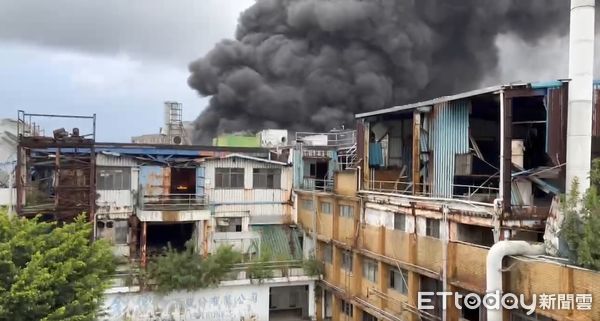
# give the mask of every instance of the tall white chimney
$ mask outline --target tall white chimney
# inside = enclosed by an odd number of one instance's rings
[[[580,195],[589,187],[589,177],[591,158],[591,142],[593,99],[593,78],[595,27],[595,0],[571,0],[570,25],[569,70],[569,76],[571,80],[569,84],[568,111],[566,181],[567,193],[571,190],[572,181],[576,177],[578,178]]]

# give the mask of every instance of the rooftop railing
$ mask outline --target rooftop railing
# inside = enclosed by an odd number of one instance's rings
[[[189,210],[205,208],[209,204],[207,196],[192,194],[165,194],[161,195],[142,195],[141,209],[145,210]]]

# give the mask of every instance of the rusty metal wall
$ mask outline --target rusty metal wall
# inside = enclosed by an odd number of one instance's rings
[[[564,86],[560,88],[552,88],[548,89],[545,99],[547,110],[547,152],[555,166],[566,162],[566,144],[567,122],[567,87]]]
[[[153,166],[141,166],[140,171],[139,180],[139,184],[141,188],[141,192],[145,195],[150,195],[154,196],[159,195],[166,195],[170,193],[171,171],[169,167]]]
[[[435,105],[430,116],[431,125],[429,137],[430,149],[433,155],[431,180],[433,196],[442,197],[452,197],[453,191],[453,182],[455,166],[455,155],[469,152],[469,122],[470,100],[456,100]]]

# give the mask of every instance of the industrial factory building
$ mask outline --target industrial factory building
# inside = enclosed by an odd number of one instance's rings
[[[558,234],[562,217],[560,197],[566,190],[568,80],[497,86],[356,115],[357,130],[335,130],[324,133],[296,133],[292,145],[271,148],[98,143],[92,134],[57,129],[50,138],[29,130],[28,118],[42,115],[20,113],[17,176],[17,214],[28,217],[40,213],[48,219],[68,221],[83,211],[94,224],[94,236],[112,241],[115,255],[141,268],[168,246],[179,250],[191,243],[199,256],[208,256],[221,245],[231,245],[247,257],[256,257],[266,247],[289,259],[282,265],[272,261],[273,276],[257,283],[240,267],[216,289],[160,294],[124,279],[131,270],[120,270],[106,296],[107,320],[143,320],[165,314],[177,320],[444,320],[596,320],[600,309],[589,301],[600,295],[600,273],[570,265]],[[535,314],[517,310],[456,307],[453,297],[432,297],[427,309],[419,304],[419,293],[448,292],[483,295],[496,290],[523,296],[526,303],[541,295],[574,294],[572,308],[535,306]],[[591,154],[597,156],[600,104],[596,98],[592,111]],[[297,263],[314,257],[322,263],[321,276],[310,275]],[[81,117],[82,121],[94,122],[94,117]]]

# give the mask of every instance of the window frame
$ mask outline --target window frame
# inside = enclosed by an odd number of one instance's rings
[[[402,213],[394,213],[394,230],[402,231],[405,232],[406,230],[406,214]]]
[[[323,214],[327,214],[328,215],[332,214],[332,203],[330,202],[324,201],[319,204],[321,204],[320,208],[320,212]],[[327,205],[328,210],[326,212],[325,209],[324,205]]]
[[[425,234],[430,237],[439,239],[440,237],[440,222],[438,219],[426,218],[426,225]]]
[[[394,268],[390,268],[389,278],[390,276],[389,288],[399,293],[404,295],[408,295],[408,271],[405,269],[399,268],[401,269]],[[396,287],[398,280],[400,283],[400,290]]]
[[[332,245],[328,243],[324,243],[323,247],[322,245],[323,253],[323,262],[327,264],[333,264],[333,247]]]
[[[131,190],[131,167],[120,167],[102,166],[97,168],[96,181],[96,189],[101,191],[104,190]],[[119,175],[115,175],[118,171]],[[108,181],[110,176],[110,183]],[[117,181],[119,182],[117,185]]]
[[[377,317],[374,316],[370,314],[365,311],[363,311],[362,314],[362,321],[378,321]]]
[[[311,210],[311,212],[314,208],[314,203],[312,199],[302,199],[302,209],[307,210]]]
[[[354,216],[354,206],[352,205],[340,204],[339,207],[339,216],[342,217],[349,218],[353,218]]]
[[[353,253],[350,251],[346,250],[342,250],[342,269],[349,273],[353,273]]]
[[[279,168],[253,168],[253,189],[281,189],[281,180],[282,170]],[[271,184],[268,183],[271,178]]]
[[[347,300],[340,299],[340,312],[350,317],[353,317],[353,304],[346,301]]]
[[[215,189],[245,189],[245,169],[240,167],[216,167],[215,170],[215,184],[214,182]],[[235,180],[231,179],[235,176],[236,178],[235,182],[236,182],[235,186],[231,183]]]
[[[378,265],[377,261],[371,259],[365,258],[363,258],[363,277],[367,279],[369,281],[373,283],[377,283],[378,277]]]

